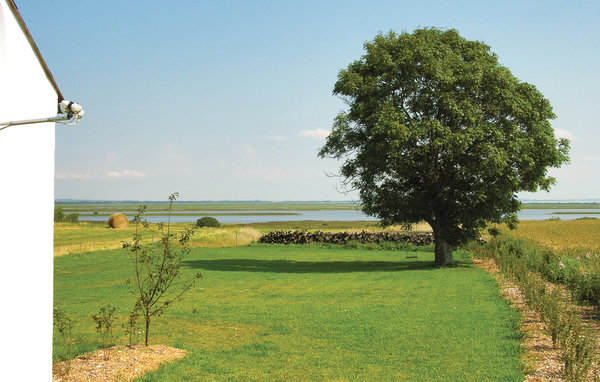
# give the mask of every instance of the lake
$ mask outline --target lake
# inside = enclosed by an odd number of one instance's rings
[[[353,210],[344,210],[300,211],[293,210],[291,211],[276,211],[282,215],[256,215],[256,213],[273,213],[274,211],[234,211],[240,215],[227,215],[219,216],[219,211],[176,211],[179,213],[193,213],[196,215],[182,216],[171,216],[171,222],[194,222],[201,217],[206,216],[213,216],[222,223],[237,224],[244,224],[264,222],[312,220],[317,221],[373,221],[378,220],[359,211]],[[563,220],[572,220],[584,217],[595,217],[600,218],[599,209],[567,209],[558,211],[553,209],[528,209],[519,211],[518,216],[520,220],[544,220],[557,217]],[[79,219],[81,221],[107,221],[109,216],[95,216],[91,213],[87,213],[81,212]],[[167,217],[163,215],[157,216],[151,212],[145,214],[146,221],[154,223],[161,222],[166,222]],[[126,214],[130,219],[134,214]],[[595,214],[587,214],[584,212],[595,212]],[[559,215],[554,212],[561,212]],[[563,214],[568,211],[570,214]]]

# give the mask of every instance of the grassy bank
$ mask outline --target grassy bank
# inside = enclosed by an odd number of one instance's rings
[[[432,267],[432,252],[419,252],[414,259],[415,252],[360,250],[306,246],[254,245],[243,247],[193,249],[185,265],[185,273],[203,272],[204,278],[188,296],[155,321],[150,342],[173,345],[190,351],[187,357],[145,377],[145,381],[224,380],[443,380],[482,381],[486,380],[523,381],[519,359],[519,337],[516,331],[518,317],[499,296],[494,281],[482,271],[473,267],[465,256],[458,254],[459,266],[445,269]],[[135,299],[125,281],[131,277],[129,259],[121,250],[114,250],[55,258],[54,302],[77,319],[75,353],[82,353],[99,347],[100,343],[90,316],[107,303],[116,304],[119,320],[123,321]],[[55,336],[54,357],[65,356],[60,337]],[[116,342],[127,343],[126,335],[118,333]]]

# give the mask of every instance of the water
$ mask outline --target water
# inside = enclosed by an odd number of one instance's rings
[[[192,212],[196,215],[186,216],[172,216],[170,221],[175,223],[182,222],[196,222],[201,216],[214,216],[220,223],[239,224],[245,224],[265,222],[292,221],[312,220],[317,221],[376,221],[377,219],[355,210],[319,210],[315,211],[235,211],[238,215],[230,215],[218,216],[216,211],[177,211],[180,212]],[[572,220],[584,217],[593,217],[600,218],[600,214],[586,214],[583,212],[600,212],[600,209],[592,209],[588,210],[580,209],[567,209],[563,210],[549,209],[529,209],[521,210],[518,214],[519,220],[544,220],[557,217],[563,220]],[[96,216],[89,213],[81,213],[79,221],[107,221],[109,216]],[[146,221],[154,223],[161,222],[166,222],[168,216],[153,216],[152,211],[145,214]],[[278,212],[283,213],[291,213],[288,215],[251,215],[249,214],[261,212],[268,213]],[[558,211],[563,212],[576,212],[573,214],[554,214]]]

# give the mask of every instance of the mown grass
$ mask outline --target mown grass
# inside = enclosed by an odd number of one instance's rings
[[[201,271],[204,277],[183,301],[173,306],[152,324],[151,342],[181,347],[191,352],[185,359],[168,365],[142,379],[146,381],[249,380],[373,380],[522,381],[517,315],[499,295],[494,281],[483,271],[472,266],[465,255],[457,254],[459,265],[453,268],[434,268],[432,252],[419,252],[414,259],[415,252],[372,250],[350,250],[345,248],[310,246],[253,245],[242,247],[193,249],[184,265],[184,272],[189,275]],[[135,299],[131,286],[125,283],[132,271],[128,256],[120,249],[55,258],[54,303],[78,318],[74,351],[78,354],[100,347],[100,342],[90,316],[107,303],[116,304],[119,321],[124,320]],[[54,357],[64,357],[61,339],[55,332]],[[116,342],[127,343],[126,335],[120,333]]]

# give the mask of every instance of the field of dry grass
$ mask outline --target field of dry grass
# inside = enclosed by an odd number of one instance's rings
[[[560,253],[578,255],[590,252],[600,252],[600,219],[582,219],[565,221],[557,220],[531,221],[524,221],[520,222],[517,229],[509,232],[506,226],[499,226],[500,230],[510,233],[511,236],[536,243]]]
[[[94,222],[81,222],[76,224],[72,223],[54,223],[54,256],[58,256],[102,250],[122,248],[122,242],[131,240],[136,229],[131,225],[124,229],[110,229],[106,223],[99,224]],[[260,232],[252,228],[242,227],[209,228],[205,227],[197,230],[190,242],[190,247],[222,247],[248,244],[260,238]],[[193,225],[189,223],[174,223],[171,227],[176,231]],[[159,238],[149,232],[143,235],[143,241],[147,243]],[[155,228],[157,226],[151,223],[151,227]]]

